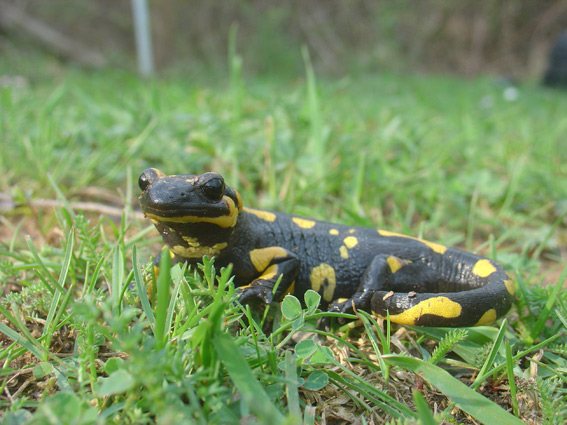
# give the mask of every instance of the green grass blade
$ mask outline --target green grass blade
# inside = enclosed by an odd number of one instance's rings
[[[476,389],[485,381],[478,378],[485,375],[490,367],[494,364],[494,361],[499,350],[502,345],[505,333],[505,329],[508,321],[504,319],[501,324],[499,331],[489,353],[474,382],[472,387]]]
[[[171,293],[168,308],[165,322],[164,329],[171,329],[172,324],[176,306],[178,301],[178,297],[180,290],[181,285],[185,280],[184,276],[187,265],[185,264],[180,268],[176,268],[172,269],[177,273],[171,275],[175,284]]]
[[[57,309],[62,293],[57,290],[52,299],[44,327],[42,335],[44,336],[48,335],[44,341],[44,347],[49,348],[51,340],[52,331],[51,327],[53,319],[57,313]]]
[[[241,393],[243,401],[253,413],[257,415],[260,419],[266,420],[275,425],[284,422],[284,417],[271,400],[252,372],[249,365],[240,352],[237,346],[231,336],[225,333],[218,333],[213,340],[213,343],[219,358],[223,363],[235,385]]]
[[[567,329],[567,318],[566,318],[562,315],[560,311],[556,311],[556,313],[559,319],[562,323],[565,328]]]
[[[536,364],[540,367],[546,369],[549,373],[549,374],[554,376],[556,377],[563,382],[564,385],[567,385],[567,376],[564,369],[562,370],[558,370],[556,366],[552,367],[538,360],[532,357],[527,358],[535,364]]]
[[[306,406],[304,411],[303,424],[304,425],[313,425],[315,422],[316,411],[316,407],[314,406]]]
[[[51,174],[47,174],[48,179],[51,185],[57,194],[64,207],[65,210],[69,216],[74,222],[76,218],[76,216],[69,202],[63,192],[59,187]]]
[[[563,270],[557,282],[553,287],[547,301],[530,333],[532,341],[535,341],[538,336],[541,332],[553,310],[554,305],[557,301],[558,295],[563,289],[563,284],[567,278],[567,264],[563,269]]]
[[[550,239],[556,234],[556,229],[564,223],[567,216],[567,210],[557,218],[552,224],[549,228],[547,232],[538,245],[531,256],[532,259],[536,260],[540,258],[541,254],[546,248]]]
[[[0,322],[0,331],[8,337],[26,349],[31,353],[37,358],[42,361],[44,360],[44,351],[24,337],[23,336],[4,324]]]
[[[278,187],[276,181],[276,166],[277,162],[275,137],[274,120],[272,115],[269,115],[265,121],[265,163],[264,180],[267,181],[268,188],[268,192],[270,195],[270,200],[273,201],[276,199]]]
[[[414,389],[413,393],[413,397],[415,405],[420,421],[421,425],[436,425],[439,423],[435,419],[431,412],[427,403],[423,395]]]
[[[41,259],[30,237],[26,235],[26,241],[29,249],[33,257],[36,262],[37,266],[43,273],[36,269],[38,276],[48,291],[50,291],[53,295],[57,291],[52,287],[54,287],[61,292],[64,292],[64,289],[60,286],[58,282],[49,271]]]
[[[496,417],[499,425],[521,425],[524,423],[509,413],[499,406],[481,395],[457,379],[441,368],[419,359],[393,355],[391,356],[384,356],[386,361],[391,364],[417,373],[424,379],[456,403],[459,408],[483,423],[489,424],[494,423]]]
[[[124,282],[121,287],[118,299],[118,305],[121,307],[124,301],[124,297],[129,288],[133,278],[133,274],[134,274],[133,270],[130,270],[127,277],[125,278]]]
[[[143,310],[146,316],[152,327],[156,326],[155,325],[155,319],[154,314],[147,295],[146,287],[142,279],[140,271],[140,265],[137,258],[137,251],[134,245],[132,253],[133,263],[134,279],[136,287],[141,304]]]
[[[331,380],[345,391],[344,386],[348,389],[346,392],[349,397],[354,397],[354,394],[358,394],[377,407],[383,410],[395,418],[400,419],[404,417],[411,418],[416,417],[415,413],[402,403],[389,396],[385,393],[369,384],[362,378],[352,373],[343,366],[339,366],[342,370],[347,372],[350,376],[350,378],[343,376],[332,370],[327,370],[326,372]],[[359,400],[360,403],[367,404],[366,402]],[[337,361],[334,365],[340,365]]]
[[[527,157],[523,155],[515,160],[510,162],[509,170],[508,174],[509,180],[505,196],[501,206],[498,212],[498,216],[501,217],[506,213],[508,213],[512,207],[515,198],[519,190],[517,189],[521,188],[521,176],[526,164]]]
[[[347,380],[336,372],[327,370],[329,377],[360,393],[394,417],[399,418],[403,416],[410,417],[415,417],[415,413],[405,405],[379,389],[368,383],[362,378],[339,362],[332,356],[326,353],[325,350],[321,350],[321,354],[324,356],[339,369],[346,373],[353,381]]]
[[[324,160],[326,152],[325,140],[323,128],[323,122],[319,98],[317,91],[317,84],[314,70],[312,65],[308,48],[305,45],[302,49],[302,54],[305,66],[306,79],[307,83],[307,99],[309,115],[310,129],[310,137],[305,151],[312,157],[314,167],[315,177],[318,179],[323,177],[325,172],[324,164]]]
[[[364,191],[364,180],[366,168],[366,155],[362,151],[359,155],[359,158],[355,183],[355,189],[353,192],[353,198],[352,202],[355,209],[359,215],[363,211],[361,202]]]
[[[121,245],[116,245],[114,251],[113,259],[112,264],[112,272],[110,286],[111,297],[112,303],[112,307],[114,314],[120,314],[121,310],[120,296],[121,294],[122,284],[124,281],[125,268],[123,252]]]
[[[159,272],[157,279],[157,289],[156,306],[154,335],[156,339],[156,346],[159,348],[163,348],[165,344],[166,329],[165,328],[168,308],[170,301],[171,268],[171,257],[168,249],[164,249],[161,253]]]
[[[232,108],[233,120],[237,123],[241,116],[243,96],[242,67],[242,59],[237,51],[237,46],[238,24],[234,23],[230,26],[229,35],[228,57],[229,65],[229,71],[230,75],[229,78],[230,90],[232,101]]]
[[[531,346],[527,349],[519,352],[512,357],[513,361],[517,361],[530,353],[538,350],[549,345],[563,335],[560,333],[558,333],[535,345]],[[482,382],[488,378],[489,376],[502,370],[506,367],[506,361],[491,370],[482,375],[478,375],[477,381]]]
[[[84,299],[86,295],[92,293],[94,289],[98,279],[98,277],[103,267],[105,261],[105,257],[100,257],[93,271],[89,276],[90,282],[86,286],[86,280],[84,286],[82,296],[81,294],[81,299],[85,300]]]
[[[383,360],[382,355],[385,354],[390,354],[390,343],[389,332],[387,337],[383,335],[381,330],[372,316],[365,312],[359,310],[359,314],[364,326],[369,339],[376,354],[380,368],[382,372],[385,381],[388,382],[389,376],[389,365]],[[377,334],[380,340],[382,348],[382,352],[380,351],[376,335]]]
[[[48,350],[43,347],[39,341],[34,338],[26,327],[24,323],[22,323],[18,317],[18,313],[14,315],[0,304],[0,314],[12,324],[20,333],[19,333],[1,322],[0,323],[0,331],[17,343],[26,349],[40,360],[43,361],[49,353]]]
[[[510,397],[512,401],[513,410],[515,415],[518,416],[519,412],[518,407],[518,403],[516,395],[516,390],[514,370],[514,361],[511,352],[509,341],[505,341],[506,354],[507,374],[510,387]]]
[[[298,389],[298,381],[296,364],[290,351],[285,351],[285,360],[286,388],[287,401],[290,415],[300,418],[301,416]]]
[[[72,228],[69,232],[67,238],[67,243],[63,262],[58,281],[58,288],[64,289],[71,262],[74,244],[74,229]],[[53,320],[57,313],[60,299],[63,294],[68,295],[68,291],[57,289],[53,297],[52,301],[44,326],[43,335],[50,334],[53,332],[52,325]],[[47,338],[47,348],[49,345],[50,338]]]
[[[476,186],[471,198],[469,206],[469,214],[467,222],[466,245],[465,245],[467,250],[470,251],[473,249],[473,244],[474,230],[476,223],[476,215],[477,213],[479,192],[481,188],[481,182],[479,181]]]

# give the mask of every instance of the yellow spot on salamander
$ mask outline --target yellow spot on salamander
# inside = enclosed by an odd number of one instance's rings
[[[329,234],[334,235],[338,235],[339,233],[340,232],[336,229],[330,229],[329,232]]]
[[[390,320],[395,323],[405,325],[415,325],[418,319],[425,314],[430,314],[449,319],[458,317],[461,313],[462,309],[461,305],[445,297],[434,297],[423,301],[399,314],[394,315],[390,315]],[[385,319],[386,317],[376,314],[380,317]]]
[[[513,283],[512,280],[511,280],[508,279],[503,281],[509,294],[514,295],[515,291],[515,288]]]
[[[295,281],[293,281],[286,291],[283,296],[291,294],[294,294],[295,288]],[[282,298],[283,300],[283,297]]]
[[[246,207],[244,207],[243,210],[254,215],[263,220],[269,222],[273,222],[276,220],[276,216],[274,213],[267,211],[254,209]]]
[[[345,245],[349,250],[358,244],[358,240],[356,237],[352,236],[347,236],[343,241]]]
[[[486,311],[474,326],[479,326],[491,323],[495,321],[497,317],[497,314],[495,309],[488,309],[490,310]]]
[[[355,229],[350,229],[349,232],[350,234],[355,233]]]
[[[200,242],[199,242],[198,238],[186,236],[182,236],[182,238],[188,245],[193,247],[197,247],[201,246]]]
[[[310,229],[315,226],[316,222],[312,220],[302,218],[298,217],[292,217],[292,221],[301,228],[308,229]]]
[[[429,247],[435,252],[436,252],[440,254],[444,254],[447,249],[447,247],[443,245],[437,243],[431,242],[425,240],[417,239]]]
[[[284,248],[278,247],[266,247],[268,248],[255,249],[250,252],[250,259],[257,272],[264,272],[274,258],[279,258],[288,257],[287,252]]]
[[[473,268],[472,273],[482,278],[490,276],[492,273],[496,272],[496,267],[487,259],[482,259],[478,261],[477,261]]]
[[[443,245],[436,243],[427,241],[422,239],[409,236],[392,232],[385,230],[378,230],[378,232],[381,236],[392,237],[390,236],[401,237],[411,239],[418,241],[424,244],[430,248],[435,252],[440,254],[444,254],[447,249],[447,247]]]
[[[195,246],[191,246],[186,247],[181,245],[177,245],[170,248],[174,254],[184,258],[200,258],[206,255],[210,257],[218,255],[220,253],[220,249],[214,247],[197,245]]]
[[[325,301],[329,302],[333,301],[336,284],[335,270],[329,265],[324,263],[312,269],[310,274],[311,288],[318,292],[322,289],[322,296]]]
[[[205,255],[211,256],[215,256],[219,254],[222,249],[226,248],[227,244],[226,242],[218,243],[212,246],[205,246],[201,245],[198,239],[186,236],[184,236],[183,239],[187,243],[187,247],[180,245],[173,246],[170,252],[172,256],[175,254],[185,258],[199,258]]]
[[[166,175],[160,170],[155,168],[151,168],[156,174],[157,177],[160,178],[166,177]]]
[[[398,258],[393,256],[389,256],[387,259],[387,262],[392,273],[396,273],[399,269],[403,267],[404,264]]]
[[[257,283],[258,280],[270,280],[277,276],[278,272],[278,268],[277,264],[274,264],[270,266],[265,270],[263,272],[258,278],[254,279],[254,281],[247,285],[242,286],[238,287],[241,289],[245,289],[248,288]]]
[[[343,239],[344,244],[339,249],[340,254],[343,259],[348,259],[349,257],[348,249],[350,249],[354,247],[358,244],[358,239],[353,236],[349,236]]]
[[[277,265],[274,264],[266,269],[258,279],[269,280],[273,278],[277,275],[278,268]]]
[[[239,212],[241,212],[243,208],[243,204],[241,196],[239,192],[235,190],[235,192],[237,200],[237,208]]]

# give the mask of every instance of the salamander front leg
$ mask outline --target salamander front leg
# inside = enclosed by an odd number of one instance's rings
[[[354,295],[348,299],[339,299],[332,303],[329,308],[330,312],[352,313],[358,309],[366,311],[370,311],[371,301],[375,292],[382,290],[386,290],[388,283],[394,273],[410,262],[393,256],[381,255],[377,255],[366,269],[363,275],[358,289]]]
[[[281,247],[269,247],[265,248],[252,250],[250,253],[250,261],[256,272],[260,275],[248,285],[237,288],[240,293],[239,302],[243,304],[256,301],[259,301],[269,305],[274,299],[279,300],[288,292],[292,289],[292,285],[298,273],[300,264],[299,260],[295,254]],[[278,287],[274,293],[275,286],[281,275],[281,280]]]

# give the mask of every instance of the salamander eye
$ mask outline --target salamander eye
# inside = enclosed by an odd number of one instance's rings
[[[138,184],[140,189],[143,191],[148,187],[150,182],[144,171],[140,176],[138,180]]]
[[[207,181],[201,188],[204,194],[211,200],[215,201],[219,201],[223,197],[225,190],[225,184],[223,180],[218,178],[214,178]]]
[[[143,171],[138,180],[138,184],[141,190],[144,191],[155,181],[165,177],[165,174],[159,170],[155,168],[148,168]]]

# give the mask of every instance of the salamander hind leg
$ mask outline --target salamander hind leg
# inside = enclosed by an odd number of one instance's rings
[[[382,255],[376,255],[366,269],[362,277],[358,288],[351,298],[335,300],[329,307],[330,312],[352,313],[357,309],[366,311],[370,311],[372,297],[378,291],[388,290],[391,286],[394,274],[403,267],[410,263],[408,260],[404,260],[394,256]]]
[[[468,272],[468,266],[461,266],[462,273],[456,277],[449,273],[434,269],[423,263],[413,263],[395,277],[390,287],[391,291],[385,290],[374,291],[370,305],[372,313],[383,318],[389,317],[392,322],[397,324],[419,326],[451,327],[474,326],[488,324],[504,314],[509,310],[512,298],[506,272],[498,266],[493,266],[488,274]]]
[[[362,276],[359,288],[351,298],[335,301],[330,307],[328,311],[346,313],[351,313],[357,309],[371,312],[381,318],[389,317],[392,322],[403,325],[456,327],[480,325],[490,323],[510,309],[511,297],[507,275],[502,268],[490,262],[491,268],[486,268],[490,273],[476,270],[475,265],[480,261],[489,262],[489,260],[468,259],[454,264],[440,263],[435,268],[431,261],[419,260],[414,262],[393,256],[378,255],[372,261]]]
[[[495,299],[481,293],[482,288],[470,291],[450,293],[411,293],[377,291],[374,295],[371,304],[372,313],[378,317],[385,318],[389,315],[391,322],[403,325],[439,327],[457,327],[481,325],[492,322],[500,315],[494,307]],[[501,309],[507,311],[508,306]]]

